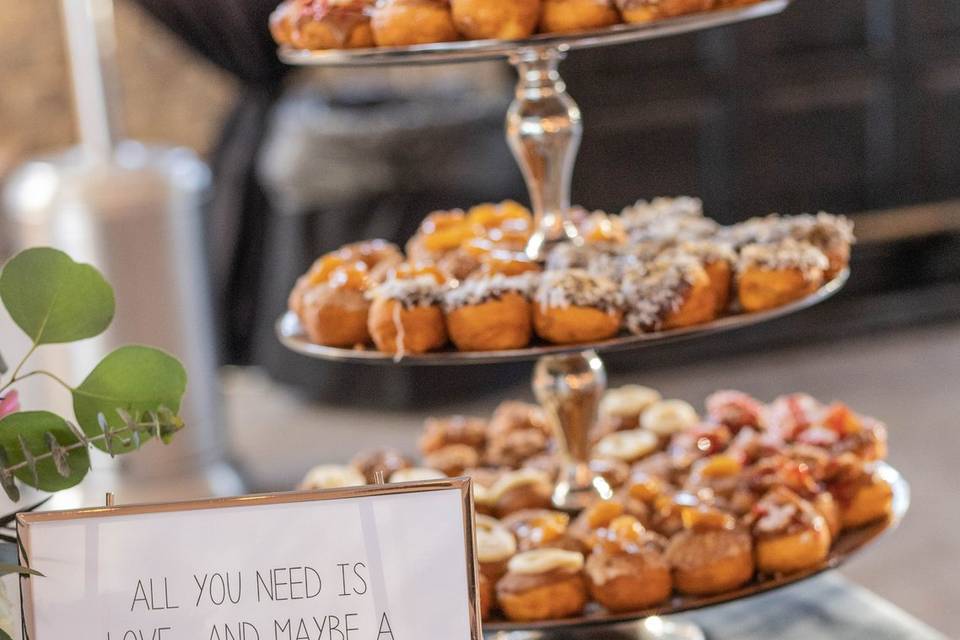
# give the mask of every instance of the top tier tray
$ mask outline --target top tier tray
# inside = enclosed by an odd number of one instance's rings
[[[285,48],[280,50],[280,58],[288,64],[302,66],[324,66],[328,67],[439,64],[487,60],[510,57],[523,49],[557,49],[564,52],[571,50],[620,44],[654,39],[722,26],[778,14],[790,4],[792,0],[764,0],[754,4],[660,20],[646,24],[634,25],[623,24],[600,30],[563,34],[542,34],[527,39],[510,41],[492,40],[463,41],[403,47],[391,47],[343,50],[310,51]]]

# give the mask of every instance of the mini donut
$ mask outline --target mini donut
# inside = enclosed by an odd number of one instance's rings
[[[318,490],[331,489],[355,486],[361,486],[367,484],[365,477],[358,471],[352,467],[343,465],[320,465],[310,470],[305,476],[299,485],[299,490]]]
[[[582,611],[587,602],[587,590],[583,576],[584,558],[583,553],[554,549],[539,549],[518,554],[510,560],[508,573],[497,584],[497,599],[501,609],[509,620],[520,622],[549,620],[575,616]]]
[[[715,299],[717,316],[726,311],[730,303],[733,289],[734,271],[737,260],[737,254],[729,244],[710,239],[684,241],[673,250],[678,254],[693,256],[700,261],[709,278]]]
[[[368,321],[368,330],[379,351],[401,357],[405,354],[425,353],[443,347],[447,341],[446,325],[442,308],[444,278],[435,269],[412,268],[395,271],[385,282],[368,292],[368,297],[372,298]]]
[[[448,475],[439,470],[426,467],[410,467],[412,468],[400,469],[391,474],[388,480],[389,483],[399,483],[422,482],[447,478]]]
[[[419,450],[425,455],[431,453],[451,444],[461,444],[469,446],[479,451],[485,447],[487,439],[487,421],[481,418],[458,415],[441,418],[429,418],[425,421],[423,431],[419,439]]]
[[[397,450],[391,449],[378,449],[359,453],[352,459],[351,464],[365,479],[367,483],[376,483],[378,473],[382,473],[383,482],[392,477],[394,473],[400,470],[410,468],[414,465],[409,458]]]
[[[454,477],[461,476],[468,469],[477,467],[481,461],[481,454],[476,448],[465,444],[449,444],[424,456],[425,464],[442,472],[448,477]]]
[[[566,513],[545,509],[529,509],[516,512],[504,518],[502,522],[517,538],[519,551],[526,551],[543,548],[554,548],[579,551],[584,549],[582,543],[570,530],[570,516]]]
[[[557,33],[583,31],[604,28],[618,23],[622,20],[611,0],[543,0],[542,11],[540,21],[540,30],[545,33]]]
[[[717,528],[713,529],[685,529],[672,537],[666,551],[666,557],[671,566],[675,589],[689,595],[710,595],[733,590],[748,582],[754,574],[754,561],[751,535],[747,532],[739,529]]]
[[[399,247],[392,243],[379,239],[374,239],[345,245],[333,254],[348,262],[362,261],[367,267],[369,280],[375,283],[383,282],[389,274],[390,270],[400,266],[404,259]]]
[[[652,405],[662,399],[661,393],[653,389],[639,385],[626,385],[622,387],[608,390],[602,398],[599,409],[600,416],[614,422],[616,430],[639,429],[641,415]]]
[[[511,531],[499,521],[491,517],[479,514],[476,518],[477,558],[480,573],[485,576],[494,584],[506,574],[508,561],[516,554],[518,549],[516,539]]]
[[[619,331],[623,317],[620,307],[620,296],[615,283],[608,279],[580,270],[544,272],[534,300],[534,328],[538,336],[549,342],[560,344],[573,344],[604,340],[614,337]]]
[[[486,458],[487,464],[497,467],[518,468],[527,460],[543,453],[548,450],[552,442],[553,432],[542,409],[536,405],[513,401],[507,401],[500,404],[493,414],[489,424],[489,437]]]
[[[829,265],[826,271],[826,279],[832,279],[849,264],[851,248],[855,241],[853,222],[844,216],[834,215],[820,211],[816,216],[808,215],[792,216],[783,220],[790,236],[799,241],[808,243],[818,248],[826,255]]]
[[[608,458],[622,461],[629,464],[637,461],[657,451],[659,446],[659,439],[657,435],[644,429],[615,432],[601,439],[593,449],[593,455],[600,458]]]
[[[738,513],[744,511],[753,506],[753,498],[746,498],[746,503],[738,508],[731,508],[732,504],[743,504],[738,501],[740,490],[746,491],[742,476],[744,469],[742,463],[736,458],[726,453],[720,453],[698,460],[693,464],[685,486],[685,490],[694,493],[705,489],[711,492],[713,497]]]
[[[546,452],[551,446],[552,438],[542,431],[535,429],[521,429],[496,435],[491,435],[485,458],[486,463],[493,466],[512,468],[518,468],[528,460]]]
[[[618,613],[641,610],[662,603],[670,597],[672,590],[671,568],[664,555],[665,540],[646,531],[637,519],[623,515],[612,522],[598,534],[600,540],[587,560],[585,570],[590,592],[594,599],[611,612]]]
[[[374,47],[374,37],[367,11],[373,4],[373,0],[307,0],[301,7],[300,13],[295,19],[291,39],[293,46],[304,49],[315,50],[360,48]]]
[[[502,518],[519,511],[534,509],[546,509],[552,505],[553,484],[545,473],[531,469],[521,469],[503,474],[490,488],[487,494],[487,501],[493,505],[494,512],[498,517]]]
[[[692,429],[699,423],[700,419],[695,408],[683,400],[670,399],[672,400],[660,400],[653,403],[646,409],[641,418],[640,427],[658,436],[661,440],[668,439],[675,434]]]
[[[513,0],[506,2],[499,0],[450,0],[454,23],[458,29],[466,38],[474,40],[490,39],[511,40],[528,38],[535,32],[540,15],[541,0]]]
[[[456,41],[459,37],[447,0],[378,0],[371,12],[371,25],[376,45],[383,47],[394,47]]]
[[[737,391],[722,390],[714,393],[707,397],[705,403],[708,415],[711,420],[725,425],[735,433],[746,427],[761,429],[764,425],[764,415],[763,405],[755,399],[747,394]]]
[[[657,260],[646,268],[632,270],[625,274],[621,285],[626,307],[626,321],[628,329],[636,334],[652,331],[680,328],[708,322],[717,316],[716,298],[709,276],[698,259],[684,255],[677,255]]]
[[[461,351],[490,351],[515,349],[525,347],[530,341],[532,334],[532,306],[529,298],[535,282],[525,275],[510,277],[495,275],[465,281],[445,294],[445,305],[447,330],[454,345]]]
[[[485,622],[491,619],[496,598],[495,587],[495,582],[481,572],[478,577],[478,593],[480,605],[480,609],[481,621]]]
[[[371,306],[365,295],[369,284],[367,265],[360,261],[347,261],[334,254],[329,254],[316,261],[307,274],[299,279],[289,298],[288,306],[298,317],[304,330],[312,343],[336,347],[352,347],[365,344],[371,340],[367,325]]]
[[[607,527],[616,519],[626,514],[626,506],[618,500],[602,500],[594,503],[580,513],[569,526],[569,532],[582,544],[585,549],[591,549],[597,542],[597,532],[601,529]]]
[[[798,242],[792,239],[787,239],[775,244],[757,244],[744,247],[741,251],[738,266],[737,284],[739,301],[745,312],[756,312],[779,307],[812,294],[822,286],[829,263],[823,252],[810,244]]]
[[[854,462],[844,478],[832,481],[828,488],[839,505],[842,529],[854,529],[890,517],[892,510],[893,492],[891,486],[880,476],[868,468],[864,468]]]
[[[812,505],[785,487],[777,487],[764,496],[754,507],[752,528],[755,539],[756,566],[759,571],[770,574],[790,573],[821,566],[828,556],[831,544],[831,537],[825,520]]]
[[[277,44],[283,46],[288,46],[293,44],[293,33],[295,26],[295,20],[304,0],[286,0],[279,4],[275,10],[271,13],[269,20],[269,26],[271,34]]]
[[[617,0],[617,4],[626,22],[635,24],[652,22],[661,19],[710,10],[714,8],[716,0]]]

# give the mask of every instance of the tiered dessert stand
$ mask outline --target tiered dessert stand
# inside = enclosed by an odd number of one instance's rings
[[[515,98],[507,114],[506,135],[527,183],[536,226],[526,250],[531,259],[542,259],[551,245],[561,241],[580,242],[578,231],[569,216],[571,178],[582,135],[581,111],[567,92],[558,67],[570,50],[648,40],[712,28],[776,14],[785,10],[792,0],[766,0],[749,5],[665,20],[643,25],[622,25],[598,31],[558,35],[540,35],[517,41],[472,41],[390,48],[317,51],[281,49],[280,58],[292,65],[330,67],[409,65],[467,62],[507,58],[520,75]],[[502,363],[512,361],[537,360],[533,382],[535,393],[554,423],[567,464],[554,492],[555,507],[575,512],[598,495],[607,499],[613,494],[609,486],[588,467],[588,431],[596,419],[599,402],[606,387],[606,376],[599,352],[632,349],[743,327],[804,309],[830,297],[843,286],[849,275],[846,271],[807,298],[769,312],[728,316],[696,327],[613,339],[591,345],[539,346],[504,352],[444,352],[399,358],[374,351],[334,348],[311,344],[303,334],[296,316],[288,313],[277,322],[277,335],[288,348],[307,356],[325,360],[363,364],[433,366]],[[827,563],[815,570],[767,580],[712,597],[677,597],[659,608],[623,615],[611,615],[597,609],[577,619],[520,624],[503,622],[484,624],[487,636],[504,639],[588,637],[618,639],[704,640],[705,634],[693,624],[666,620],[661,616],[723,603],[779,588],[835,567],[899,522],[909,506],[909,486],[891,466],[881,469],[895,490],[892,520],[844,534],[835,544]],[[577,636],[578,630],[603,628],[598,635]]]

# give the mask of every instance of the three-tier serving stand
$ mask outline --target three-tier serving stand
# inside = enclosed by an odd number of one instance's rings
[[[517,91],[506,117],[506,138],[527,183],[535,224],[534,232],[525,252],[533,259],[542,259],[551,245],[563,241],[580,243],[578,230],[570,216],[572,175],[583,132],[582,114],[560,75],[559,65],[572,50],[650,40],[723,26],[778,14],[788,7],[792,0],[764,0],[747,5],[663,20],[641,25],[621,25],[601,30],[571,34],[547,34],[516,41],[483,40],[388,48],[312,51],[281,48],[279,56],[290,65],[325,67],[414,66],[505,59],[518,71]],[[556,507],[574,511],[596,496],[611,497],[610,487],[588,467],[587,434],[597,415],[599,401],[606,387],[606,374],[599,353],[637,348],[746,326],[798,311],[829,298],[842,287],[849,275],[846,271],[807,298],[770,312],[728,316],[697,327],[613,339],[589,345],[565,346],[539,346],[503,352],[444,352],[399,358],[373,351],[332,348],[308,342],[295,315],[288,313],[277,322],[277,335],[288,348],[311,357],[341,362],[409,366],[442,366],[536,360],[533,390],[555,424],[561,451],[567,460],[553,497]],[[679,597],[656,609],[616,616],[590,611],[579,619],[527,624],[497,623],[484,625],[487,636],[499,638],[619,638],[625,640],[704,640],[704,632],[692,624],[664,619],[661,615],[715,605],[784,586],[836,566],[900,520],[909,505],[909,487],[893,468],[882,469],[895,489],[894,520],[864,529],[839,539],[826,565],[807,573],[772,579],[715,597]],[[578,629],[600,629],[593,635],[575,635]]]

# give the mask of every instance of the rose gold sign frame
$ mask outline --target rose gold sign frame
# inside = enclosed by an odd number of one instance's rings
[[[26,567],[31,554],[30,529],[33,524],[118,516],[131,516],[219,509],[339,500],[452,490],[458,490],[461,496],[465,557],[467,565],[468,601],[470,640],[482,640],[479,599],[474,516],[475,508],[471,481],[468,477],[409,483],[383,484],[318,491],[280,493],[165,503],[122,506],[110,506],[66,511],[25,513],[17,515],[17,527],[20,544],[20,561]],[[32,604],[32,581],[52,579],[48,577],[21,578],[21,599],[25,640],[54,640],[35,638],[35,619]]]

